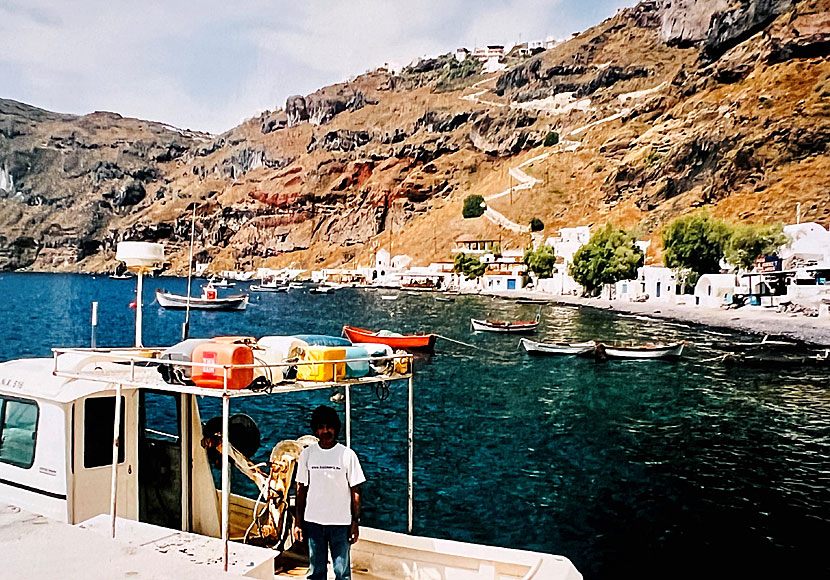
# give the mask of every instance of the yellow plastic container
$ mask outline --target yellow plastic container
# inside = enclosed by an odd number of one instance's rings
[[[297,379],[299,380],[323,382],[342,379],[345,375],[346,371],[346,366],[345,362],[323,364],[323,361],[339,360],[343,362],[346,357],[346,349],[342,347],[314,346],[308,346],[303,351],[301,362],[311,361],[322,361],[318,364],[297,364]]]

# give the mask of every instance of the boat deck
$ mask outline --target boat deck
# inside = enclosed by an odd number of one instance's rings
[[[83,578],[87,580],[111,580],[117,578],[129,578],[135,580],[175,580],[197,577],[201,580],[225,580],[237,578],[272,578],[273,551],[235,543],[230,545],[228,574],[223,571],[222,540],[184,533],[128,520],[118,519],[116,539],[110,537],[110,517],[104,514],[76,526],[28,512],[10,504],[0,503],[0,543],[4,548],[2,576],[6,578],[25,578],[33,580],[53,580],[57,578]]]

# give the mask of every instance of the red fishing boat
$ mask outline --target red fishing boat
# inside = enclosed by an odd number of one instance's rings
[[[350,326],[343,326],[343,334],[354,343],[368,343],[385,344],[393,348],[398,348],[408,350],[419,350],[432,351],[437,337],[435,334],[423,334],[403,335],[384,330],[378,331],[373,331]]]

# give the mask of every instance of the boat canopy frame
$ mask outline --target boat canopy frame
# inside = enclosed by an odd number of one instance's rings
[[[113,431],[113,451],[110,510],[112,538],[116,536],[117,469],[120,441],[121,395],[123,387],[218,398],[222,399],[221,519],[224,571],[229,571],[229,498],[230,494],[229,459],[229,431],[230,399],[269,396],[300,391],[316,390],[334,387],[345,387],[346,446],[351,446],[351,387],[356,386],[406,380],[408,384],[407,395],[408,418],[407,427],[408,460],[407,465],[407,531],[411,534],[413,530],[414,508],[414,386],[413,354],[403,353],[381,357],[359,357],[338,360],[285,362],[273,364],[226,365],[212,364],[213,368],[222,370],[224,388],[212,388],[166,383],[159,374],[157,380],[148,380],[136,376],[137,369],[164,365],[188,367],[206,367],[205,363],[165,360],[153,357],[162,353],[163,348],[136,348],[128,347],[111,349],[93,348],[53,348],[54,367],[52,375],[69,379],[85,380],[114,385],[116,390]],[[228,377],[234,369],[263,368],[280,368],[305,365],[335,365],[359,361],[375,362],[388,361],[394,369],[395,361],[405,361],[405,372],[395,372],[357,378],[345,378],[328,381],[303,381],[283,382],[260,390],[242,389],[228,389]],[[95,363],[106,362],[118,364],[122,369],[108,367],[107,371],[122,370],[120,373],[85,372],[81,370],[60,370],[60,357],[67,354],[93,357]],[[70,357],[77,368],[78,358]]]

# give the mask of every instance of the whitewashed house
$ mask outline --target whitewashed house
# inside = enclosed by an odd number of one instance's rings
[[[568,274],[568,267],[572,263],[574,255],[580,247],[590,240],[590,230],[588,226],[578,226],[570,228],[561,228],[558,235],[547,238],[545,244],[553,248],[555,256],[562,259],[562,263],[556,265],[555,271],[550,278],[537,279],[534,284],[537,291],[558,295],[580,295],[584,289]]]
[[[674,272],[669,268],[658,266],[643,266],[638,268],[636,280],[621,280],[615,284],[615,299],[625,301],[644,301],[666,303],[674,303],[676,285]]]
[[[744,293],[735,274],[704,274],[699,278],[694,290],[695,304],[701,306],[715,308],[719,307],[726,302],[727,297],[735,294],[736,290],[740,293]]]
[[[782,260],[782,269],[791,269],[822,264],[830,264],[830,232],[819,224],[812,222],[807,222],[799,224],[788,225],[783,228],[785,233],[791,240],[790,244],[779,249],[778,255]]]
[[[487,265],[487,270],[481,278],[482,291],[487,293],[494,292],[516,291],[522,289],[524,278],[527,268],[524,262],[524,253],[520,250],[505,250],[499,258],[490,253],[482,256],[481,261]]]

